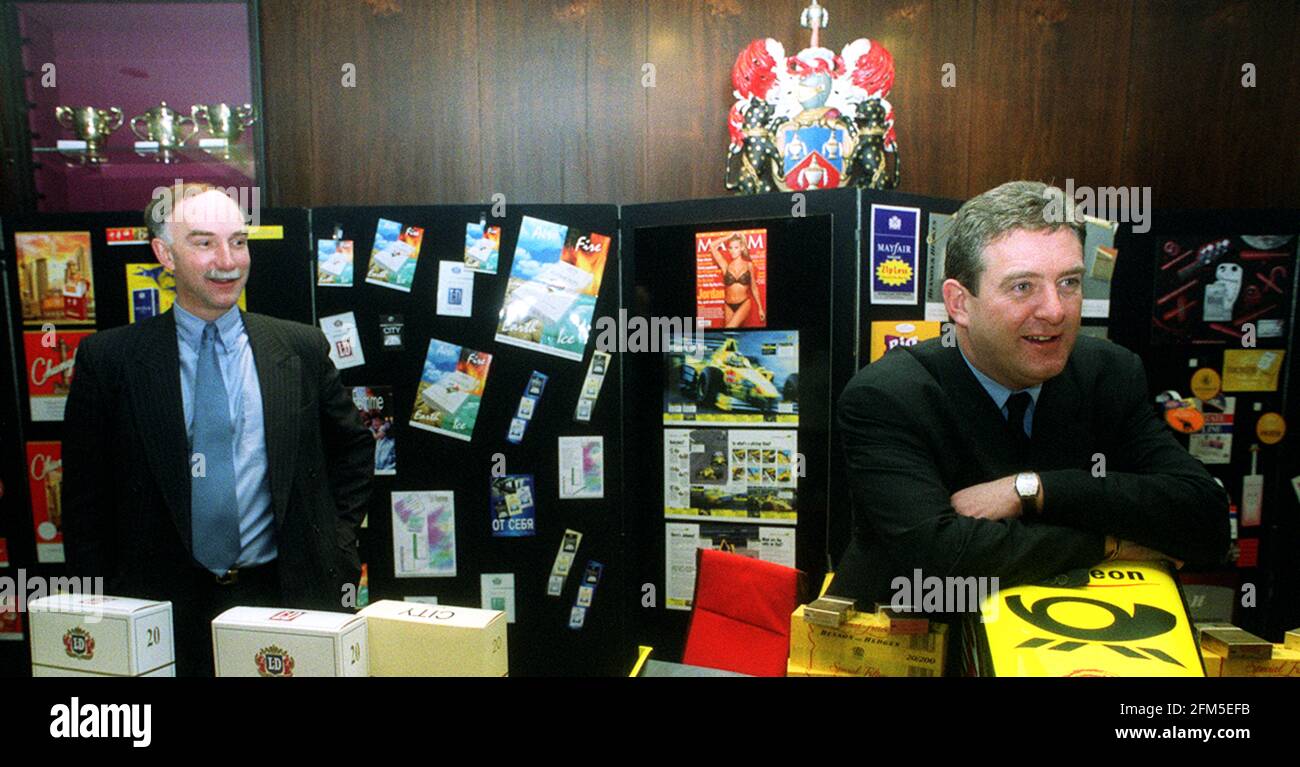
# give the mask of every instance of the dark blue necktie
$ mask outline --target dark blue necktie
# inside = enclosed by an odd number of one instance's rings
[[[1008,413],[1007,420],[1008,428],[1013,438],[1013,442],[1022,456],[1027,452],[1029,441],[1024,429],[1025,414],[1032,401],[1031,395],[1027,392],[1019,392],[1010,396],[1006,403]]]
[[[193,404],[193,424],[191,478],[191,509],[192,545],[195,559],[214,574],[225,575],[237,562],[241,550],[233,452],[233,430],[227,392],[222,378],[217,351],[217,327],[209,322],[204,328],[198,357]]]

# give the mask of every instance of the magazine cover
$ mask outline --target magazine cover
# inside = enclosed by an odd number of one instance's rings
[[[667,353],[663,423],[703,422],[712,423],[741,423],[757,425],[798,425],[799,348],[797,331],[758,330],[745,332],[703,332],[702,343],[689,348],[678,341]]]
[[[399,578],[414,577],[455,577],[457,573],[454,501],[454,493],[450,491],[402,491],[391,493],[393,542],[394,576]]]
[[[27,442],[27,467],[38,563],[60,563],[65,562],[62,533],[62,508],[61,499],[62,477],[61,442],[53,441]]]
[[[378,476],[396,475],[397,463],[395,434],[393,430],[393,397],[392,386],[374,387],[358,386],[351,389],[353,402],[357,409],[362,421],[370,431],[375,441],[374,474]]]
[[[490,486],[492,537],[517,537],[532,536],[536,535],[533,483],[533,474],[517,474],[492,478]]]
[[[413,282],[423,237],[423,229],[418,227],[403,227],[400,223],[386,219],[380,218],[377,225],[366,282],[409,293]]]
[[[750,229],[698,233],[695,240],[697,282],[696,286],[697,322],[702,328],[766,328],[767,300],[767,229]]]
[[[350,240],[321,239],[317,245],[317,286],[352,287],[354,278],[354,243]]]
[[[467,267],[473,271],[491,274],[497,274],[501,234],[501,227],[471,222],[466,225],[466,234],[464,252],[464,261]]]
[[[48,331],[24,331],[23,340],[26,360],[27,382],[32,422],[59,422],[63,420],[67,396],[73,379],[76,351],[81,340],[90,335],[93,331],[52,330]]]
[[[490,366],[492,355],[437,340],[430,339],[410,421],[410,426],[467,441],[471,440]]]
[[[170,311],[175,301],[176,291],[174,274],[158,263],[129,263],[124,266],[126,278],[128,305],[128,317],[130,324]],[[241,310],[246,310],[246,302],[247,288],[241,291],[237,303]]]
[[[585,352],[611,241],[607,235],[585,232],[562,225],[524,216],[494,340],[580,362]]]
[[[800,458],[797,453],[797,432],[793,430],[709,429],[664,429],[664,501],[666,518],[701,518],[761,519],[790,524],[797,522],[797,488]]]
[[[18,285],[24,323],[40,324],[44,323],[93,325],[96,319],[90,236],[90,232],[15,232],[15,243]]]

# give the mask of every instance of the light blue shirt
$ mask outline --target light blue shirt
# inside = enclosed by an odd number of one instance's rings
[[[1017,392],[1010,389],[995,381],[976,368],[968,359],[958,344],[962,357],[976,378],[991,397],[1005,419],[1009,418],[1009,413],[1006,404],[1011,395]],[[1043,385],[1039,384],[1028,389],[1020,390],[1031,394],[1031,403],[1026,409],[1023,426],[1025,434],[1032,437],[1032,423],[1037,401]]]
[[[230,404],[230,418],[234,427],[233,454],[241,545],[241,554],[235,566],[239,568],[252,567],[270,562],[277,557],[270,489],[266,471],[267,461],[262,397],[253,354],[239,308],[235,306],[215,321],[218,331],[217,351],[220,369]],[[181,387],[188,445],[193,441],[193,405],[197,364],[205,321],[189,312],[176,303],[173,307],[177,328],[180,364]]]

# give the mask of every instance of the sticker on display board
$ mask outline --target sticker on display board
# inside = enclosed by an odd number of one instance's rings
[[[1194,395],[1201,400],[1208,400],[1216,396],[1221,388],[1221,379],[1217,371],[1211,368],[1200,368],[1193,374],[1190,385]]]
[[[612,358],[607,352],[596,350],[589,363],[587,374],[580,392],[579,400],[575,408],[575,420],[581,422],[589,422],[605,378],[606,371]]]
[[[1243,477],[1240,510],[1240,523],[1242,527],[1255,527],[1261,524],[1262,503],[1264,487],[1264,476],[1259,474],[1253,474]]]
[[[1255,322],[1257,338],[1281,338],[1284,334],[1284,322],[1280,319],[1262,319]]]
[[[1202,430],[1189,435],[1188,452],[1203,463],[1209,465],[1225,465],[1231,462],[1236,399],[1234,396],[1219,396],[1204,401],[1202,407],[1204,422]]]
[[[577,591],[574,604],[570,614],[569,629],[580,630],[585,623],[585,618],[592,605],[603,571],[603,565],[595,561],[589,561],[587,565]]]
[[[403,332],[404,326],[403,315],[397,314],[380,315],[379,322],[382,339],[382,348],[386,351],[400,351],[404,349],[403,340]]]
[[[1204,416],[1200,410],[1188,405],[1186,401],[1166,403],[1165,419],[1168,425],[1181,433],[1190,434],[1201,431],[1204,426]]]
[[[320,325],[330,345],[330,358],[337,369],[341,370],[364,365],[365,361],[354,313],[352,311],[320,318]]]
[[[436,314],[446,316],[470,317],[472,313],[474,285],[474,272],[461,263],[452,261],[440,261],[437,293]]]
[[[147,227],[114,227],[105,229],[106,244],[110,246],[133,245],[147,245],[150,241],[149,231]]]
[[[1276,444],[1282,440],[1286,432],[1286,422],[1281,414],[1274,412],[1269,412],[1261,415],[1256,423],[1256,435],[1262,443],[1270,445]]]
[[[556,555],[548,580],[547,596],[561,596],[565,581],[575,558],[583,537],[583,533],[570,529],[566,529]]]
[[[276,240],[284,240],[284,230],[283,226],[277,225],[263,225],[261,226],[253,226],[248,228],[248,239],[251,241]]]
[[[918,287],[918,257],[920,208],[880,205],[871,205],[869,267],[870,281],[870,303],[877,304],[915,305],[917,301]]]

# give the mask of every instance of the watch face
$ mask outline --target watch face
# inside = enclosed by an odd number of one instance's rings
[[[1020,474],[1016,476],[1015,485],[1018,494],[1022,496],[1035,496],[1037,493],[1037,486],[1036,477],[1032,474]]]

